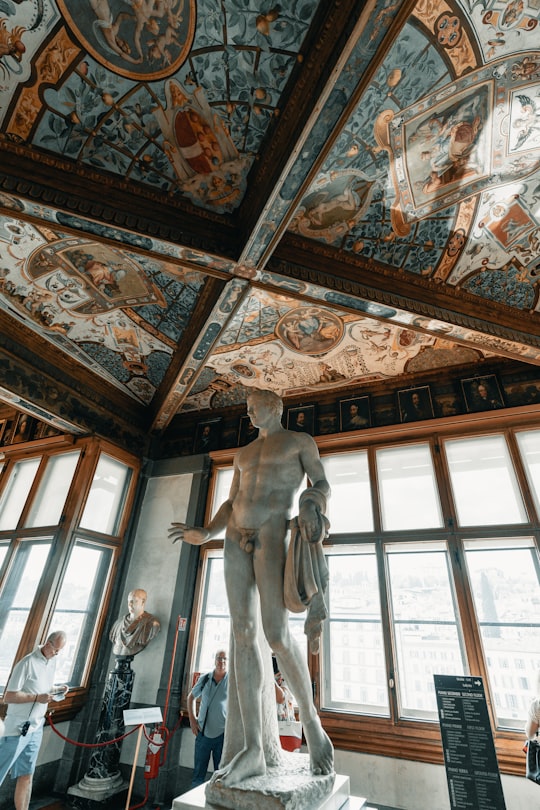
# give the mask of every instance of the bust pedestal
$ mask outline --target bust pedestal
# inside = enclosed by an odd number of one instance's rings
[[[93,750],[86,774],[78,784],[68,788],[68,794],[85,798],[100,802],[124,790],[127,786],[120,772],[119,764],[122,740],[106,745],[102,744],[122,736],[125,730],[123,715],[124,710],[129,708],[134,680],[134,673],[131,668],[132,656],[118,656],[116,660],[115,669],[110,672],[102,700],[99,726],[95,742],[101,744]]]

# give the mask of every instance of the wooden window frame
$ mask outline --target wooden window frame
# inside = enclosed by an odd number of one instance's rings
[[[0,593],[9,573],[10,563],[15,547],[22,539],[50,535],[54,543],[49,560],[40,580],[15,657],[15,662],[44,642],[49,632],[54,629],[50,624],[63,579],[66,563],[72,548],[79,540],[111,549],[111,560],[101,606],[93,635],[87,650],[81,685],[71,688],[64,702],[55,705],[55,718],[57,722],[70,719],[82,708],[87,699],[90,675],[96,660],[112,595],[122,547],[132,517],[141,466],[140,460],[112,443],[95,437],[76,438],[65,435],[2,447],[4,465],[0,472],[0,496],[8,481],[12,467],[18,461],[35,455],[42,458],[16,529],[0,532],[0,540],[9,540],[9,549],[0,571]],[[101,454],[106,454],[130,468],[131,474],[122,508],[122,514],[115,536],[78,527]],[[76,449],[81,452],[58,526],[24,528],[25,520],[46,468],[47,459],[53,455]]]

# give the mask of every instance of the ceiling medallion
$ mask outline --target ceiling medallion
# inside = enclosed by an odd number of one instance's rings
[[[196,20],[196,0],[178,0],[167,3],[155,2],[133,2],[127,3],[122,0],[91,0],[87,3],[82,3],[78,0],[58,0],[58,5],[70,28],[86,50],[102,65],[120,75],[136,80],[154,80],[171,75],[184,63],[190,51],[194,37]]]
[[[305,355],[320,356],[328,353],[342,340],[344,329],[342,321],[330,311],[318,306],[298,307],[290,311],[279,320],[275,329],[276,336],[291,350]]]

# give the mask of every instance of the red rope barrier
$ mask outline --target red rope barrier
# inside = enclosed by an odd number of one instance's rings
[[[139,726],[135,726],[133,729],[118,737],[104,742],[87,744],[89,743],[82,743],[69,738],[60,733],[54,724],[51,716],[53,712],[51,711],[47,716],[50,726],[57,735],[65,741],[79,747],[89,748],[100,747],[104,747],[111,744],[119,742],[131,734],[138,730]]]

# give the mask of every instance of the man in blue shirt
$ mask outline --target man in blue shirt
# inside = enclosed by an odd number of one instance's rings
[[[218,768],[222,754],[225,727],[228,678],[227,671],[227,652],[219,649],[215,657],[215,667],[213,671],[200,676],[188,696],[187,705],[191,730],[196,736],[192,787],[196,787],[205,781],[211,754],[213,761],[214,770]],[[198,716],[196,712],[196,704],[200,697],[200,703]]]

